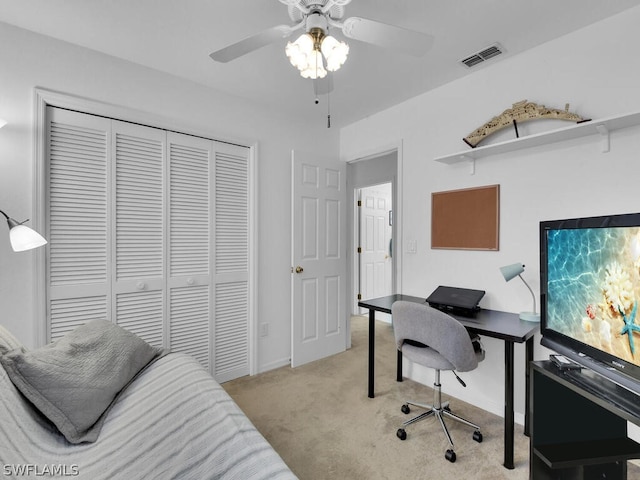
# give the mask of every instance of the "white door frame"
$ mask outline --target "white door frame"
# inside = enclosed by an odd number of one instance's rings
[[[45,213],[46,209],[46,176],[43,170],[45,163],[46,147],[46,110],[49,105],[136,123],[173,131],[182,132],[214,140],[224,141],[208,130],[198,130],[162,116],[137,110],[119,105],[115,105],[42,88],[34,88],[34,143],[33,205],[34,214],[32,224],[36,231],[45,231],[46,223]],[[258,230],[257,209],[258,205],[257,190],[257,140],[227,138],[227,142],[249,147],[249,290],[249,367],[251,376],[258,372],[257,300],[257,265],[259,265],[257,235]],[[34,264],[34,297],[36,304],[34,308],[36,318],[42,319],[46,318],[46,264],[45,249],[36,249]],[[43,346],[48,338],[47,327],[42,321],[35,326],[36,346]]]
[[[402,210],[403,204],[403,148],[402,139],[392,144],[363,152],[345,160],[350,164],[365,162],[395,152],[396,156],[396,170],[394,178],[377,180],[371,184],[381,183],[389,181],[393,183],[393,247],[394,269],[393,279],[395,293],[402,293],[402,269],[403,257],[402,253],[403,237],[403,214]],[[357,289],[357,278],[358,260],[356,252],[357,244],[357,219],[355,202],[357,202],[356,189],[368,185],[360,185],[354,186],[353,181],[348,175],[347,181],[348,189],[347,195],[353,202],[349,222],[349,239],[348,260],[350,267],[348,272],[349,278],[349,306],[352,314],[357,314],[358,310]],[[347,340],[350,348],[350,330],[347,334]]]

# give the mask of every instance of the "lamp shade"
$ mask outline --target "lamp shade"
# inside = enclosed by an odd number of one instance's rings
[[[313,40],[311,36],[306,33],[297,38],[295,42],[288,42],[285,52],[292,65],[302,71],[302,70],[306,68],[308,63],[307,57],[313,50]]]
[[[0,209],[0,214],[4,215],[7,221],[10,233],[10,242],[13,250],[17,252],[29,250],[45,245],[47,242],[41,235],[34,230],[18,222],[11,218],[4,212]]]
[[[42,246],[46,244],[47,242],[41,235],[32,229],[24,225],[17,225],[10,229],[10,240],[12,248],[15,252],[30,250]]]
[[[504,278],[507,282],[524,272],[524,265],[517,263],[505,266],[499,268]]]
[[[302,77],[314,79],[319,78],[323,78],[328,74],[324,66],[322,56],[320,51],[314,50],[306,57],[308,62],[306,67],[300,71]]]
[[[515,263],[507,266],[500,267],[500,270],[506,282],[508,282],[517,276],[519,277],[531,293],[533,304],[532,302],[533,307],[531,312],[520,312],[519,317],[522,320],[533,322],[540,322],[540,316],[536,311],[535,296],[533,291],[521,275],[524,271],[524,265],[520,263]]]
[[[336,71],[343,65],[346,60],[349,51],[349,47],[345,42],[341,42],[331,36],[324,37],[321,47],[321,51],[327,61],[327,65],[326,69],[329,71]]]

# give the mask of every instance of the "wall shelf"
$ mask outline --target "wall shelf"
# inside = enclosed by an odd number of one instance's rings
[[[604,153],[609,151],[609,132],[640,124],[640,112],[626,114],[575,124],[559,129],[527,136],[470,149],[464,151],[435,158],[434,161],[451,165],[457,163],[467,161],[471,163],[471,174],[475,169],[475,160],[492,155],[500,154],[577,138],[593,135],[601,135],[601,149]]]

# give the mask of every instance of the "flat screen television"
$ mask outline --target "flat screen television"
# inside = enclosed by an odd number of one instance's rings
[[[637,310],[640,299],[640,213],[546,221],[540,222],[541,326],[542,339],[541,344],[635,392],[640,394],[640,315]]]

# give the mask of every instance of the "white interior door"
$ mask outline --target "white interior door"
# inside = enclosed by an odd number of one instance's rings
[[[295,367],[345,350],[347,309],[346,301],[347,275],[346,247],[347,243],[346,214],[346,164],[338,160],[315,157],[295,150],[292,154],[292,347],[291,365]]]
[[[361,281],[360,292],[363,299],[368,299],[392,295],[392,250],[391,246],[392,226],[392,183],[388,183],[361,189],[360,223],[361,255],[360,263],[361,267],[360,277]]]

